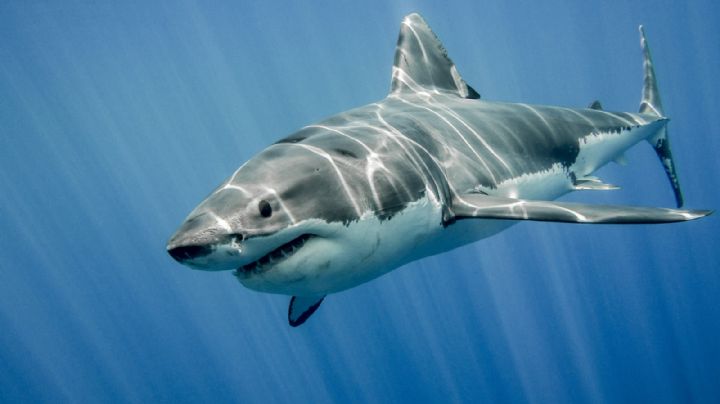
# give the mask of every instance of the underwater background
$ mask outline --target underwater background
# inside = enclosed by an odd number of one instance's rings
[[[204,2],[198,1],[0,1],[0,402],[410,402],[631,402],[720,403],[720,223],[717,215],[689,223],[633,226],[521,223],[498,235],[454,251],[415,262],[365,285],[328,297],[308,323],[296,329],[287,326],[288,297],[256,293],[242,287],[229,272],[196,272],[171,260],[164,243],[192,208],[243,162],[275,140],[329,115],[383,98],[389,88],[390,72],[400,22],[407,13],[420,12],[443,42],[464,78],[487,99],[582,107],[599,98],[607,110],[637,111],[640,98],[642,67],[637,25],[645,24],[654,59],[687,208],[720,209],[720,121],[720,3],[712,1],[463,1]],[[675,200],[651,147],[641,143],[628,153],[629,166],[608,165],[597,175],[624,188],[620,191],[574,193],[563,200],[672,207]]]

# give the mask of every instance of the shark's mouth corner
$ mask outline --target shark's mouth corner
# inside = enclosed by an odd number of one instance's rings
[[[236,270],[236,275],[240,277],[245,277],[251,274],[263,272],[280,262],[285,260],[294,254],[307,243],[305,242],[317,236],[313,234],[303,234],[269,252],[257,260],[241,267]]]

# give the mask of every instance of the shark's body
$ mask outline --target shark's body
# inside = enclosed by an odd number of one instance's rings
[[[192,212],[167,245],[172,256],[192,267],[217,270],[232,269],[245,286],[260,291],[293,295],[288,317],[292,326],[301,324],[316,310],[325,295],[357,286],[404,264],[493,235],[522,219],[588,223],[652,223],[690,220],[710,213],[702,211],[587,205],[550,202],[564,194],[578,189],[614,189],[589,175],[607,163],[622,157],[624,151],[643,140],[651,142],[660,157],[680,207],[682,198],[670,150],[650,56],[643,36],[645,60],[645,84],[640,113],[615,113],[603,111],[596,102],[587,110],[485,101],[463,81],[437,38],[418,14],[410,15],[404,19],[395,58],[391,93],[381,101],[339,114],[307,127],[265,149],[239,169]]]

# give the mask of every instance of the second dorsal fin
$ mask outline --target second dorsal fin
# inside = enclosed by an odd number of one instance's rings
[[[603,108],[601,103],[599,100],[595,100],[586,108],[590,109],[599,110],[603,110]]]
[[[465,98],[477,99],[481,96],[463,80],[442,44],[424,20],[419,14],[414,13],[405,17],[402,22],[395,55],[392,75],[391,94],[430,92],[452,94]]]

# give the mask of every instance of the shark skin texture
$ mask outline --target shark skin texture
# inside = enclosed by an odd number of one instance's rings
[[[712,211],[554,202],[558,197],[576,190],[617,190],[591,174],[610,161],[622,162],[624,151],[646,140],[657,154],[669,180],[679,209],[683,200],[667,134],[668,119],[664,116],[645,33],[640,27],[645,79],[639,112],[607,112],[597,100],[587,108],[572,109],[562,107],[486,101],[464,81],[436,35],[419,14],[410,14],[403,19],[394,59],[390,93],[380,101],[334,115],[274,143],[245,163],[193,210],[168,242],[167,251],[180,263],[201,270],[231,270],[244,286],[261,292],[291,295],[287,319],[293,328],[305,322],[319,307],[325,296],[365,283],[409,262],[440,253],[489,237],[522,220],[579,223],[643,224],[688,221],[708,215]]]

